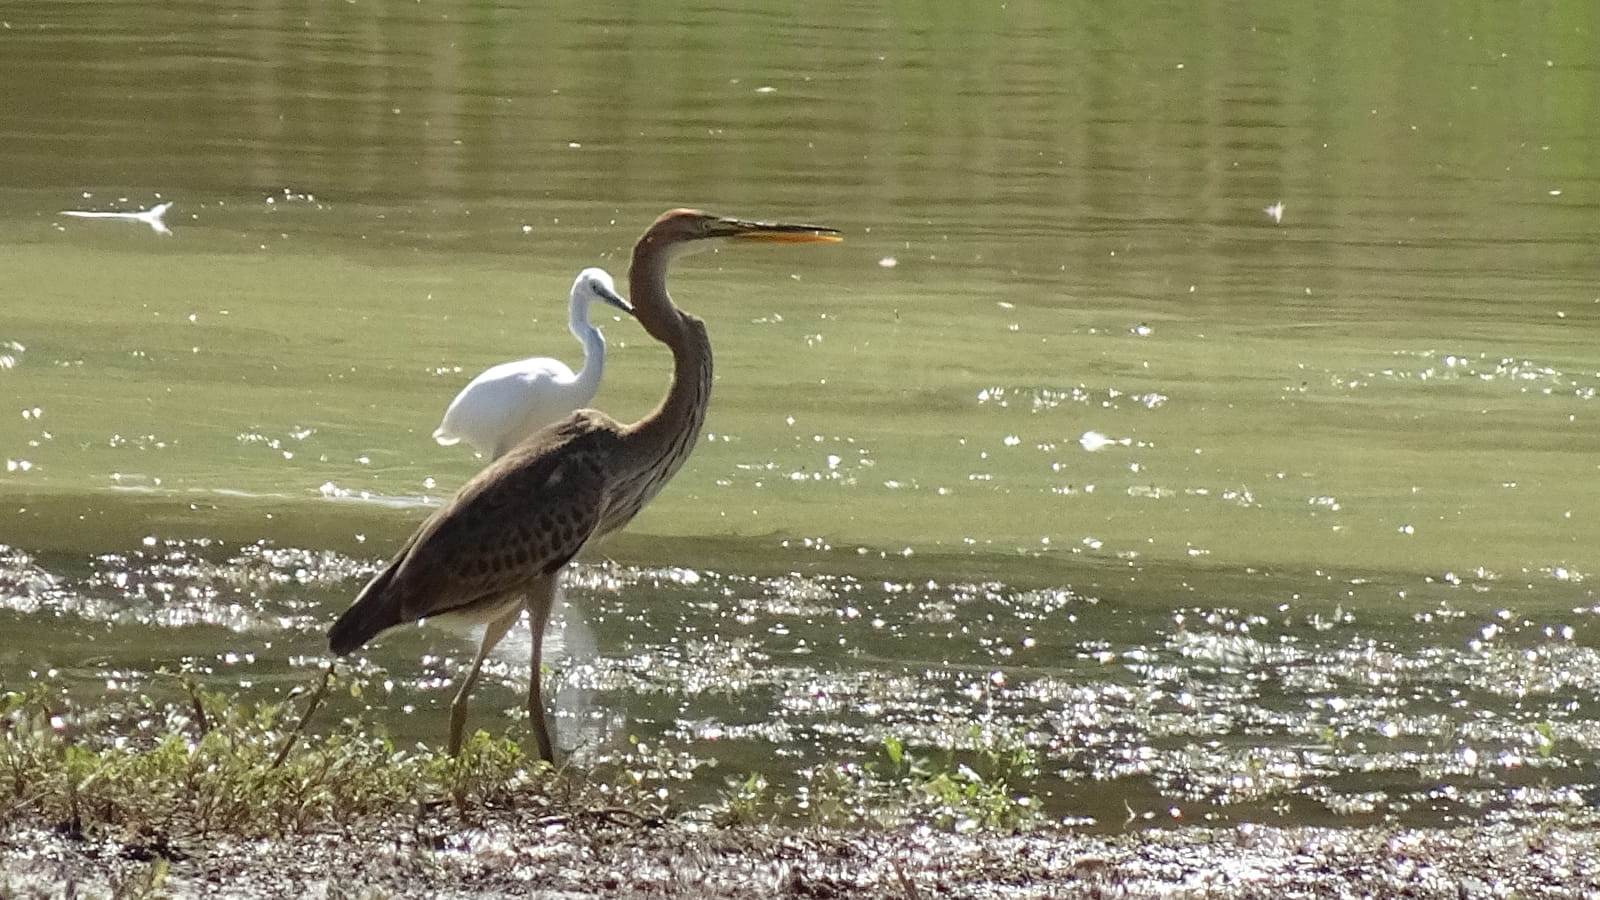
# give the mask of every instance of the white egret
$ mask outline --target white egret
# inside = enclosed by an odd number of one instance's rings
[[[448,446],[464,441],[491,459],[496,459],[539,430],[591,402],[599,388],[604,368],[605,342],[600,330],[589,322],[589,306],[599,301],[631,314],[632,306],[616,292],[613,278],[601,268],[586,268],[577,275],[570,292],[569,330],[584,346],[584,362],[577,374],[559,360],[540,356],[496,365],[479,374],[452,400],[433,436],[439,444]]]

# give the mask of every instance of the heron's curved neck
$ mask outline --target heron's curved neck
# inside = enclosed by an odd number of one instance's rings
[[[666,272],[672,254],[654,241],[647,239],[636,245],[629,271],[630,297],[635,317],[648,333],[671,350],[674,360],[672,382],[666,395],[656,409],[635,425],[637,431],[672,432],[684,428],[692,429],[697,436],[708,403],[711,375],[711,349],[702,321],[677,309],[666,289]]]
[[[629,273],[630,297],[635,317],[650,335],[668,346],[673,356],[672,380],[667,392],[655,409],[625,430],[626,456],[633,471],[623,478],[628,485],[603,530],[619,527],[679,469],[699,439],[709,401],[712,379],[712,353],[703,322],[675,307],[666,291],[665,280],[668,256],[647,240],[636,246]]]
[[[673,303],[666,289],[666,275],[673,251],[659,243],[653,236],[647,234],[634,248],[629,271],[630,300],[635,318],[650,335],[673,349],[676,356],[678,347],[684,340],[685,315]]]

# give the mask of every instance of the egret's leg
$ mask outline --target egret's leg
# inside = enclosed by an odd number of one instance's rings
[[[563,569],[552,574],[544,579],[527,594],[526,603],[530,613],[531,643],[531,668],[527,708],[531,727],[541,759],[554,763],[553,745],[546,720],[541,688],[541,672],[543,636],[560,583]]]
[[[464,678],[452,703],[448,749],[451,756],[458,756],[463,740],[468,696],[474,687],[484,661],[493,648],[501,641],[520,617],[522,605],[513,606],[487,624],[479,650],[469,672]]]

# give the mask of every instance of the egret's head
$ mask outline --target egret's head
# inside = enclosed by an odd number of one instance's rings
[[[590,303],[603,302],[629,314],[633,312],[632,305],[616,291],[614,281],[611,275],[601,268],[593,267],[581,270],[573,284],[571,294],[573,299],[582,299]]]
[[[654,246],[672,255],[707,248],[709,239],[723,239],[742,242],[790,243],[835,242],[842,240],[836,229],[812,225],[756,222],[723,217],[689,209],[676,209],[663,214],[647,231],[641,243]]]

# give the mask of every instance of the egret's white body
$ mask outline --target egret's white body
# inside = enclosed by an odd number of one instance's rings
[[[584,346],[584,362],[577,374],[558,359],[538,357],[495,365],[477,376],[452,400],[433,436],[440,445],[453,445],[463,440],[493,460],[539,430],[590,403],[598,390],[604,369],[605,342],[600,330],[589,322],[589,306],[599,301],[630,313],[632,307],[616,292],[613,278],[601,268],[586,268],[576,277],[570,292],[569,330]]]

